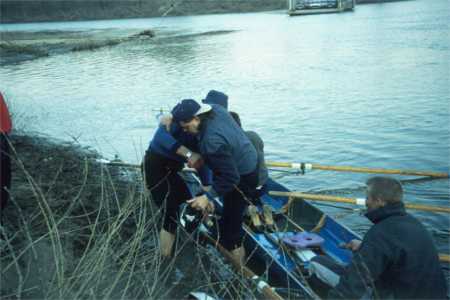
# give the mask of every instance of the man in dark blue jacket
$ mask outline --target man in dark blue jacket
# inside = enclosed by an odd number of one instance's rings
[[[259,178],[258,181],[258,187],[262,187],[268,179],[268,172],[267,168],[265,164],[264,153],[264,144],[260,136],[256,132],[252,131],[244,131],[244,132],[254,146],[257,153]],[[208,104],[216,104],[221,106],[228,110],[228,96],[222,92],[214,90],[210,90],[207,95],[205,99],[202,100],[203,103]],[[242,128],[240,119],[239,115],[235,112],[230,111],[229,113],[237,124]]]
[[[151,194],[152,199],[162,210],[162,216],[163,224],[160,233],[160,248],[162,256],[167,257],[171,255],[174,242],[177,225],[179,207],[182,203],[191,198],[191,194],[188,189],[185,183],[178,173],[183,167],[184,163],[188,162],[192,167],[201,164],[201,158],[198,152],[197,142],[196,138],[191,135],[184,132],[180,126],[175,123],[170,126],[160,125],[156,131],[145,154],[144,161],[144,170],[146,186]],[[199,171],[202,182],[205,186],[210,185],[211,176],[205,167],[201,167]]]
[[[257,163],[257,155],[255,149],[243,131],[236,123],[222,106],[216,105],[200,104],[191,99],[186,99],[177,105],[172,112],[174,122],[179,124],[186,132],[196,136],[199,142],[199,150],[206,163],[213,173],[213,182],[210,192],[219,196],[223,196],[223,212],[219,229],[220,233],[219,242],[237,258],[243,261],[245,254],[242,245],[242,231],[243,213],[251,198],[255,197],[258,180]],[[209,204],[206,194],[190,199],[191,206],[200,210],[205,210]]]
[[[344,268],[332,264],[326,258],[319,256],[314,258],[310,267],[313,273],[333,288],[327,296],[332,299],[358,299],[369,297],[373,298],[416,299],[447,299],[447,283],[440,265],[438,254],[431,237],[424,226],[415,218],[406,213],[402,200],[403,194],[401,184],[395,179],[383,177],[373,177],[367,181],[367,197],[366,204],[368,211],[366,215],[374,224],[365,235],[362,242],[354,240],[348,244],[348,248],[354,251],[353,258],[351,264]]]
[[[191,194],[178,172],[186,161],[190,167],[199,167],[199,172],[200,178],[204,187],[208,187],[211,183],[211,171],[205,166],[201,166],[202,160],[198,153],[198,142],[195,136],[183,131],[179,124],[172,123],[172,116],[170,115],[163,115],[159,118],[160,124],[153,137],[146,153],[144,160],[144,166],[146,186],[150,192],[152,199],[158,206],[162,208],[162,218],[163,224],[160,234],[160,251],[163,256],[167,257],[171,255],[177,226],[179,207],[182,203],[191,198]],[[228,104],[228,96],[222,92],[211,90],[203,101],[205,103],[209,102],[219,104],[226,108]]]

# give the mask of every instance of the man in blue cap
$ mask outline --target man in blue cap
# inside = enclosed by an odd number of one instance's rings
[[[223,212],[219,227],[219,242],[243,263],[245,252],[242,246],[242,226],[244,210],[251,198],[255,197],[258,182],[257,161],[257,152],[243,131],[232,118],[226,109],[220,105],[199,103],[191,99],[185,99],[175,106],[172,112],[174,122],[179,125],[187,132],[197,137],[199,144],[199,150],[206,163],[213,173],[213,180],[210,192],[223,197]],[[206,195],[200,195],[188,201],[195,209],[204,210],[210,205]]]
[[[172,123],[172,119],[171,115],[165,115],[160,118],[161,123],[155,133],[145,154],[144,161],[145,180],[147,188],[150,192],[152,199],[158,206],[162,208],[162,219],[163,223],[159,234],[160,252],[163,257],[168,257],[172,254],[178,217],[179,206],[185,201],[191,198],[190,193],[182,178],[178,175],[178,171],[183,167],[183,163],[187,162],[190,167],[199,168],[200,178],[204,187],[211,185],[211,173],[206,166],[201,166],[202,162],[201,156],[193,150],[198,151],[197,146],[197,139],[192,135],[183,131],[178,124]],[[205,103],[213,103],[221,105],[226,108],[228,105],[228,96],[219,91],[211,90],[203,101]]]
[[[244,132],[251,142],[255,148],[257,152],[258,160],[258,170],[259,174],[258,187],[262,187],[268,179],[268,172],[267,168],[265,164],[264,153],[264,144],[260,136],[256,132],[252,131],[244,131]],[[210,90],[207,95],[205,99],[202,100],[202,103],[207,104],[216,104],[221,106],[228,110],[228,96],[222,92],[214,90]],[[239,127],[243,128],[242,127],[239,115],[235,112],[229,111],[230,114]]]
[[[162,219],[163,223],[160,232],[160,249],[162,257],[167,257],[171,256],[176,233],[179,207],[182,203],[191,198],[191,195],[184,181],[178,173],[183,167],[183,165],[186,161],[190,166],[199,168],[199,174],[204,186],[210,185],[210,173],[206,168],[201,166],[202,159],[198,152],[197,141],[195,137],[187,133],[177,124],[173,124],[170,126],[160,125],[154,134],[144,158],[144,170],[146,186],[150,192],[152,199],[162,210]]]

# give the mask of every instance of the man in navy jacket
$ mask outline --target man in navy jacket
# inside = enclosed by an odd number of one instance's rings
[[[359,299],[363,297],[399,299],[447,299],[447,283],[440,265],[438,254],[431,237],[424,226],[414,217],[406,213],[402,199],[403,191],[400,183],[395,179],[384,177],[373,177],[367,181],[367,197],[366,204],[368,211],[366,215],[374,224],[365,235],[362,242],[354,240],[348,244],[348,248],[354,251],[352,262],[349,266],[342,268],[332,264],[327,260],[320,256],[314,258],[310,266],[312,272],[333,288],[327,296],[332,299]]]
[[[169,257],[173,251],[173,247],[177,225],[179,207],[182,203],[191,198],[191,194],[188,189],[182,178],[178,175],[178,171],[182,169],[184,163],[187,162],[190,167],[198,168],[199,175],[203,186],[207,187],[211,185],[212,175],[210,170],[204,165],[202,165],[203,160],[198,153],[198,142],[196,137],[186,132],[177,123],[171,123],[171,116],[167,116],[160,117],[160,124],[154,135],[146,152],[144,160],[145,182],[154,202],[162,209],[162,227],[160,233],[160,249],[162,256]],[[210,101],[227,107],[228,101],[228,96],[221,92],[211,90],[203,101]]]
[[[242,262],[245,256],[244,250],[242,246],[242,229],[243,215],[245,208],[256,194],[256,189],[258,181],[257,162],[257,152],[243,131],[232,118],[226,109],[219,105],[200,104],[191,99],[185,99],[172,109],[173,121],[178,124],[187,132],[195,136],[199,143],[199,150],[206,163],[213,173],[213,180],[210,192],[219,196],[223,196],[223,211],[219,229],[220,233],[219,242]],[[191,206],[200,210],[205,210],[209,204],[206,194],[190,199]]]
[[[144,170],[146,186],[151,194],[152,200],[162,209],[162,228],[160,232],[160,250],[162,256],[167,257],[171,255],[176,233],[179,209],[179,205],[192,197],[185,183],[178,173],[182,169],[185,162],[194,167],[200,167],[199,172],[202,183],[205,186],[210,185],[211,178],[210,173],[205,166],[201,166],[201,157],[198,153],[198,143],[195,137],[183,131],[181,127],[175,123],[170,126],[160,125],[154,134],[144,158]]]

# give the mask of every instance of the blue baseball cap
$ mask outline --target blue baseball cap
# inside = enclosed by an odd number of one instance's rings
[[[191,120],[195,116],[209,111],[213,108],[208,104],[200,104],[192,99],[184,99],[173,108],[171,112],[174,121],[178,123],[182,121],[185,122]]]

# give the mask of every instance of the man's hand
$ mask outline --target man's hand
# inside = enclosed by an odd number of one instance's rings
[[[349,242],[350,243],[344,243],[339,247],[344,248],[350,250],[354,252],[358,250],[360,250],[359,249],[361,245],[362,241],[356,239],[354,239]]]
[[[209,214],[213,214],[215,210],[215,207],[213,202],[212,201],[208,201],[208,204],[206,208],[206,212]]]
[[[188,167],[198,169],[202,166],[204,162],[200,154],[196,153],[197,152],[192,152],[192,154],[188,160],[187,163]]]
[[[212,186],[210,185],[204,186],[202,185],[201,187],[203,191],[207,193],[208,192],[211,190]]]
[[[187,201],[191,206],[193,208],[197,210],[205,211],[208,207],[211,208],[209,202],[209,201],[206,195],[201,195],[203,196],[198,196],[193,198],[193,199]]]
[[[167,131],[170,132],[170,127],[172,123],[172,120],[173,118],[171,114],[165,114],[160,117],[160,124],[164,126],[165,126]]]

